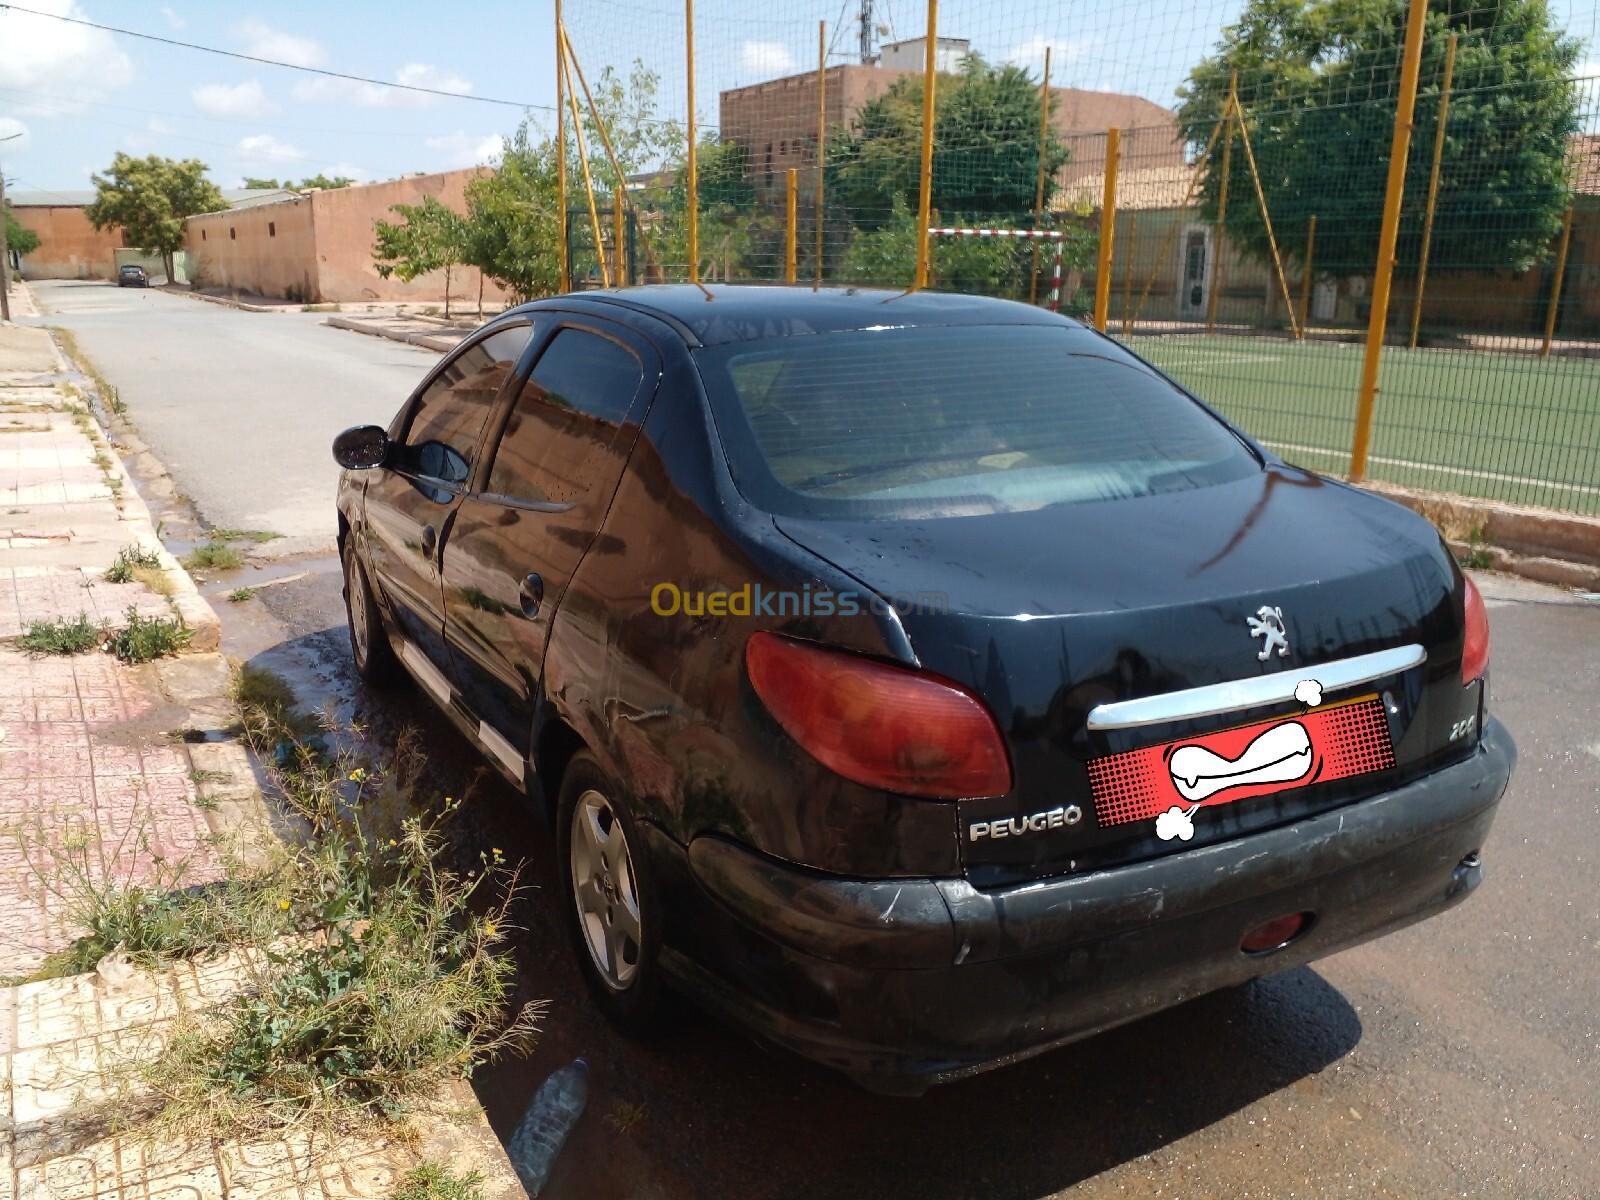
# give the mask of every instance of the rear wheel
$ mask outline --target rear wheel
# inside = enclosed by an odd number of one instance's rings
[[[581,969],[598,1006],[617,1026],[635,1035],[649,1032],[656,1024],[660,988],[658,962],[662,917],[639,833],[619,789],[589,753],[583,751],[574,756],[563,775],[557,821],[559,855],[569,930]]]
[[[344,552],[345,597],[353,658],[358,673],[364,681],[375,686],[386,686],[394,683],[398,677],[398,665],[371,591],[364,568],[352,543],[347,541]]]

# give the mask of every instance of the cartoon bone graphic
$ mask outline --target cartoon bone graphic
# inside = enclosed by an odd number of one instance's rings
[[[1210,797],[1229,788],[1272,782],[1291,783],[1303,778],[1311,771],[1314,759],[1309,733],[1298,721],[1287,721],[1262,732],[1232,761],[1200,745],[1179,746],[1169,761],[1169,770],[1176,790],[1190,804],[1187,809],[1175,804],[1157,816],[1156,832],[1159,839],[1189,841],[1194,837],[1193,813]],[[1320,705],[1323,691],[1318,680],[1305,678],[1296,685],[1295,698],[1308,707]]]

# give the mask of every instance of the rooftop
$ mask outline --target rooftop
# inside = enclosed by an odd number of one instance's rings
[[[7,198],[14,207],[86,207],[94,202],[97,193],[92,189],[58,190],[10,191]],[[289,189],[222,189],[223,196],[231,209],[293,197],[298,194]]]

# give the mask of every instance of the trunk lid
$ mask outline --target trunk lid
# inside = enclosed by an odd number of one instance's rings
[[[893,522],[775,517],[784,533],[895,605],[921,666],[971,687],[988,703],[1008,741],[1015,781],[1006,797],[959,802],[963,859],[973,884],[986,886],[1132,861],[1250,832],[1372,794],[1464,754],[1475,740],[1451,732],[1477,712],[1479,685],[1461,685],[1462,606],[1459,573],[1430,524],[1398,505],[1294,469],[1273,466],[1242,480],[1181,492],[1008,513]],[[1266,677],[1277,698],[1224,712],[1127,723],[1089,720],[1097,706]],[[1331,663],[1420,645],[1427,660],[1328,692],[1312,712],[1284,691]],[[1186,838],[1150,806],[1176,797],[1172,771],[1185,773]],[[1316,766],[1295,783],[1301,735],[1281,726],[1303,716]],[[1251,634],[1263,608],[1281,610],[1287,655],[1268,634]],[[1342,755],[1353,730],[1366,739]],[[1174,761],[1178,748],[1205,738]]]

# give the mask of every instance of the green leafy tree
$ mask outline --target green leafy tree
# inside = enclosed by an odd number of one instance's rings
[[[468,212],[463,237],[462,259],[502,285],[517,302],[556,292],[559,286],[559,228],[556,148],[553,139],[532,140],[526,120],[504,144],[498,171],[472,179],[465,188]]]
[[[932,206],[943,213],[964,212],[981,219],[999,216],[1014,218],[1033,209],[1039,158],[1039,86],[1024,69],[1014,66],[991,67],[976,55],[968,55],[959,74],[940,77],[935,96],[935,110]],[[830,201],[848,211],[854,224],[870,230],[894,220],[896,198],[914,202],[919,190],[923,85],[920,76],[902,76],[885,93],[864,105],[849,129],[837,133],[829,144],[828,191]],[[1051,126],[1044,144],[1047,197],[1055,175],[1068,159],[1068,152]]]
[[[1280,250],[1303,257],[1309,216],[1317,215],[1316,265],[1336,277],[1371,273],[1379,236],[1408,5],[1402,0],[1249,0],[1237,24],[1227,28],[1216,52],[1196,66],[1180,92],[1179,123],[1188,142],[1204,146],[1216,125],[1234,71]],[[1545,256],[1570,198],[1568,176],[1569,139],[1579,128],[1579,98],[1570,80],[1581,44],[1554,27],[1545,0],[1504,0],[1488,6],[1448,0],[1429,6],[1396,265],[1404,276],[1416,272],[1448,35],[1459,34],[1429,269],[1525,269]],[[1268,254],[1265,227],[1248,178],[1242,143],[1235,136],[1226,231],[1236,244],[1263,258]],[[1203,179],[1202,206],[1208,219],[1216,218],[1222,173],[1220,140]]]
[[[282,189],[288,186],[288,181],[281,182],[276,179],[270,178],[245,177],[242,185],[245,189],[272,190]]]
[[[372,254],[376,271],[383,278],[394,276],[405,282],[441,269],[445,272],[445,315],[450,316],[450,274],[453,267],[462,263],[467,249],[467,222],[464,217],[429,195],[418,205],[393,205],[390,211],[403,219],[399,222],[374,221],[375,240]]]
[[[174,279],[173,256],[184,244],[184,219],[193,214],[223,210],[228,206],[219,188],[205,177],[206,165],[195,159],[175,160],[153,155],[139,159],[119,152],[106,174],[91,177],[98,195],[85,211],[96,230],[119,226],[130,244],[144,252],[160,254],[169,283]]]
[[[781,263],[783,231],[775,219],[758,205],[746,151],[740,144],[710,136],[701,140],[697,149],[700,279],[730,281],[752,277],[752,262]],[[687,274],[688,252],[687,166],[676,169],[669,185],[648,199],[657,252],[670,268]]]
[[[298,185],[294,185],[296,190],[303,191],[314,189],[335,189],[347,187],[355,182],[352,177],[338,176],[329,177],[321,172],[313,176],[302,179]],[[286,181],[284,187],[290,186]]]
[[[22,226],[14,217],[11,204],[7,201],[4,214],[6,234],[5,244],[8,250],[19,256],[29,254],[38,248],[40,241],[35,232]]]
[[[1032,247],[1025,239],[956,237],[932,239],[930,246],[930,268],[934,285],[941,290],[1019,297],[1026,295],[1032,264]],[[844,255],[843,276],[854,283],[904,287],[913,279],[918,249],[916,213],[898,196],[893,203],[890,219],[874,230],[857,232]],[[1092,261],[1098,240],[1088,231],[1071,230],[1063,247],[1063,267],[1080,268]],[[1041,264],[1047,264],[1055,248],[1040,247]],[[970,224],[965,218],[955,217],[956,224]],[[1065,308],[1072,309],[1072,297],[1066,297]]]

